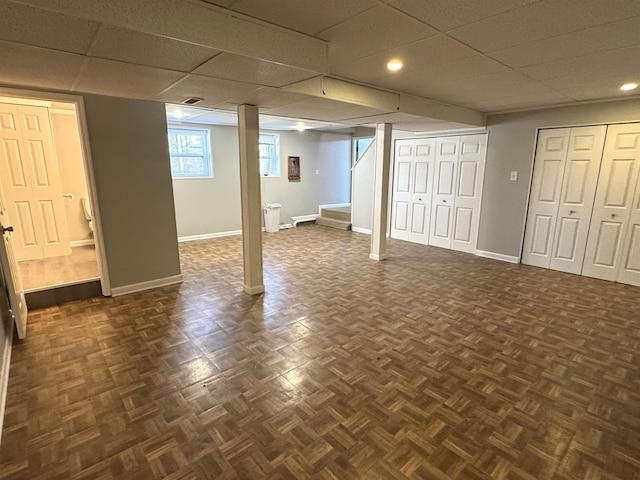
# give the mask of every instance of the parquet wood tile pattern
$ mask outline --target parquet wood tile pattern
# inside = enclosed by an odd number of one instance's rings
[[[232,237],[181,244],[184,284],[116,298],[98,298],[32,312],[27,340],[14,345],[4,429],[0,449],[0,479],[363,479],[640,480],[640,289],[633,287],[391,240],[387,262],[368,260],[369,236],[317,226],[304,226],[264,236],[266,295],[253,297],[242,294],[241,238]]]

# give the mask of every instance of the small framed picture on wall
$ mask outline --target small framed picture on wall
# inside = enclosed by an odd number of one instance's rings
[[[291,181],[296,180],[300,180],[300,157],[296,156],[288,156],[288,180]]]

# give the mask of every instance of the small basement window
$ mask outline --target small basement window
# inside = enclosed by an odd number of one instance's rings
[[[183,127],[177,128],[171,127],[168,129],[169,147],[171,162],[171,171],[173,179],[196,178],[213,178],[213,170],[209,132],[207,129],[187,127]]]
[[[280,163],[279,134],[265,134],[261,133],[259,137],[260,175],[268,177],[280,177]]]

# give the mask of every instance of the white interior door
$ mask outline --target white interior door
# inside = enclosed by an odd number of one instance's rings
[[[622,262],[625,256],[632,261],[630,270],[634,270],[637,260],[637,251],[624,252],[628,228],[631,222],[632,210],[640,165],[640,124],[609,125],[604,151],[594,206],[582,273],[584,275],[613,281],[617,280],[622,268]],[[637,241],[630,237],[629,248],[635,243],[637,249]]]
[[[396,239],[409,240],[411,199],[411,183],[415,145],[412,140],[396,140],[395,144],[394,159],[394,174],[393,189],[392,210],[391,237]]]
[[[426,245],[428,244],[431,211],[432,191],[432,175],[435,152],[436,138],[429,139],[420,139],[414,140],[414,151],[413,174],[411,184],[411,216],[409,234],[410,241]]]
[[[545,268],[550,268],[552,248],[563,181],[563,177],[570,135],[570,128],[541,130],[538,135],[526,228],[522,259],[522,263]]]
[[[563,177],[550,264],[551,269],[577,274],[581,274],[592,211],[607,128],[604,124],[600,126],[571,128]]]
[[[635,195],[628,224],[626,239],[623,249],[623,255],[621,268],[618,277],[619,282],[633,285],[640,286],[640,174],[639,172],[635,190]]]
[[[455,188],[453,227],[451,242],[451,249],[475,254],[476,248],[483,181],[487,139],[487,134],[480,134],[460,136],[459,151]]]
[[[3,194],[0,187],[0,234],[2,234],[2,240],[0,243],[0,263],[8,292],[9,302],[16,326],[18,337],[22,340],[26,335],[26,329],[28,312],[20,273],[15,255],[12,246],[12,240],[11,225],[8,224],[7,211]]]
[[[451,242],[452,238],[456,177],[459,152],[460,137],[455,135],[450,137],[437,137],[434,167],[434,175],[433,198],[431,226],[429,237],[429,244],[435,246],[446,248],[451,248]]]
[[[47,108],[42,107],[0,104],[0,180],[2,184],[7,205],[8,213],[14,228],[13,244],[18,261],[71,254],[66,215],[63,202],[62,191]]]

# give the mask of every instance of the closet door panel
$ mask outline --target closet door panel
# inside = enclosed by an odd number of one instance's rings
[[[409,241],[427,245],[429,238],[429,231],[432,196],[433,167],[435,155],[435,147],[436,141],[434,137],[429,139],[418,139],[414,140],[415,143],[413,165],[413,175],[411,185],[411,226],[408,237]]]
[[[394,171],[392,208],[391,237],[403,240],[408,240],[409,236],[409,219],[411,195],[411,182],[413,163],[414,150],[415,146],[412,140],[397,140],[395,144],[394,159]]]
[[[603,126],[572,128],[570,132],[569,143],[564,171],[555,231],[554,245],[549,268],[576,274],[581,274],[589,228],[590,220],[596,189],[607,128]]]
[[[570,128],[542,130],[538,134],[529,206],[526,225],[522,259],[522,263],[546,268],[550,266],[552,250],[554,241],[556,224],[570,135]]]
[[[618,278],[619,282],[640,286],[640,168],[635,190],[635,196],[629,221],[627,231],[627,237],[623,249],[623,258],[620,272]]]
[[[455,198],[455,189],[460,139],[459,135],[450,137],[439,137],[436,142],[434,187],[433,198],[432,218],[429,239],[429,244],[445,248],[451,248],[452,234],[452,217]]]
[[[640,124],[626,124],[609,126],[596,195],[582,274],[589,276],[609,280],[617,280],[623,269],[623,259],[634,259],[633,251],[625,252],[625,248],[631,248],[632,238],[632,214],[640,164]]]
[[[460,136],[460,153],[458,163],[455,191],[453,232],[451,245],[452,249],[471,253],[475,253],[476,248],[482,192],[487,139],[486,133],[476,135]]]

